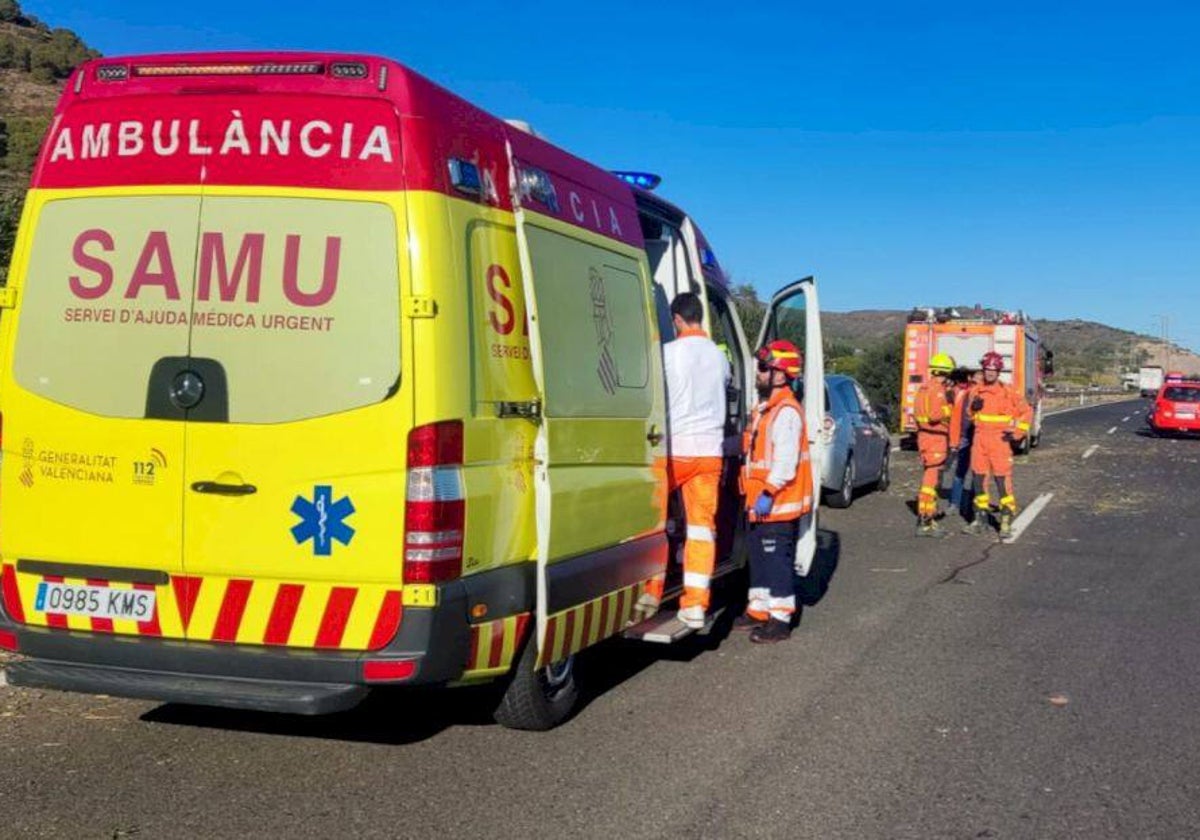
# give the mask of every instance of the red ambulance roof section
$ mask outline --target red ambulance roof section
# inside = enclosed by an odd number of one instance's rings
[[[32,186],[46,188],[197,184],[326,188],[360,190],[429,190],[512,210],[507,142],[521,167],[542,172],[552,185],[554,199],[546,204],[526,195],[523,205],[574,225],[638,247],[643,244],[631,188],[609,173],[496,118],[396,62],[372,56],[325,53],[254,53],[157,54],[107,58],[82,64],[67,83],[33,176]],[[169,68],[249,66],[321,64],[321,73],[203,73],[171,75]],[[485,189],[479,197],[459,192],[450,182],[448,163],[452,157],[477,165]],[[364,78],[334,78],[328,71],[334,62],[361,63],[368,69]],[[99,73],[113,67],[127,67],[125,80],[104,81]]]

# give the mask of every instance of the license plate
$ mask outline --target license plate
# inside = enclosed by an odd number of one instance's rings
[[[156,592],[149,590],[134,590],[61,583],[42,582],[38,585],[35,602],[35,610],[53,614],[76,615],[99,618],[149,621],[154,616]]]
[[[1176,418],[1182,420],[1195,420],[1195,414],[1191,412],[1176,412]]]

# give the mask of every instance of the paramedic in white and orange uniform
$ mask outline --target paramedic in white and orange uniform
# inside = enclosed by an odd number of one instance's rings
[[[679,620],[691,628],[703,628],[710,599],[710,582],[715,565],[716,545],[715,524],[723,462],[722,449],[725,434],[727,390],[731,377],[729,360],[703,329],[703,305],[696,293],[677,294],[670,307],[677,338],[664,346],[664,366],[668,401],[669,461],[667,467],[668,491],[681,490],[687,525],[684,552],[684,590],[680,599]],[[663,581],[657,578],[648,585],[645,598],[654,606],[662,597]]]

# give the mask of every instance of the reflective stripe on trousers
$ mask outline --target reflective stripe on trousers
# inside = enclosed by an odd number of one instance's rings
[[[669,491],[680,489],[687,525],[683,554],[684,566],[684,590],[680,600],[680,607],[699,606],[707,609],[710,600],[709,589],[715,564],[716,546],[715,520],[720,488],[720,480],[723,463],[721,457],[699,457],[695,458],[670,458],[667,471]],[[649,582],[647,589],[650,594],[661,599],[663,591],[663,582],[659,580]]]

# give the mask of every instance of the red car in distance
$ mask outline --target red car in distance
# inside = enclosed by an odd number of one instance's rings
[[[1160,435],[1174,433],[1200,433],[1200,381],[1192,380],[1175,380],[1166,382],[1159,389],[1147,418],[1148,424],[1154,433]]]

